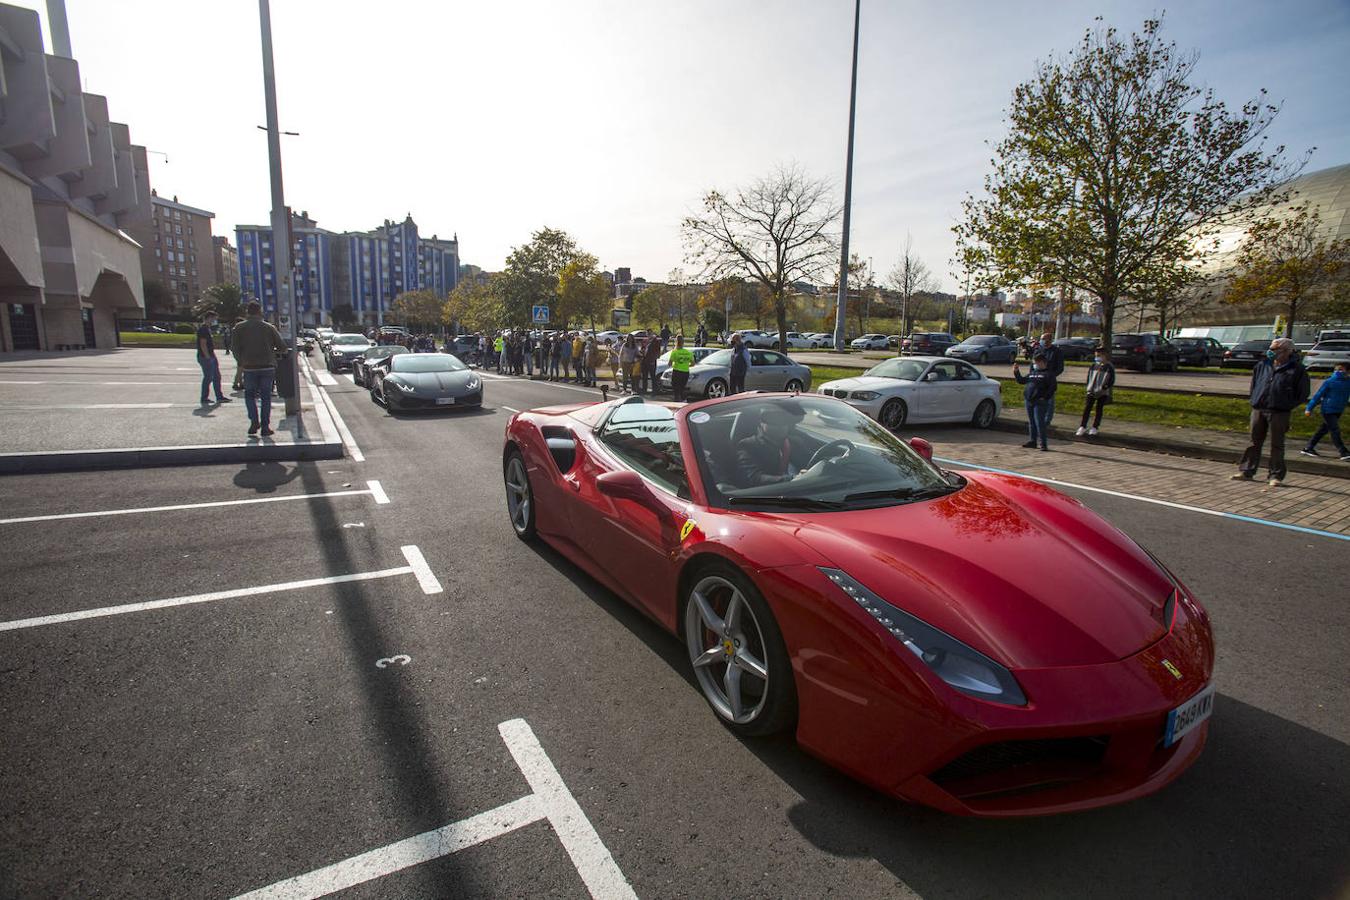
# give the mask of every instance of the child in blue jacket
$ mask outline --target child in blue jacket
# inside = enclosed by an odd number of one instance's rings
[[[1320,404],[1323,422],[1301,453],[1310,456],[1319,456],[1315,448],[1321,438],[1329,434],[1342,461],[1350,461],[1350,453],[1345,444],[1340,431],[1339,420],[1350,399],[1350,363],[1343,362],[1337,364],[1332,374],[1310,399],[1305,410],[1305,416],[1311,416],[1313,410]]]

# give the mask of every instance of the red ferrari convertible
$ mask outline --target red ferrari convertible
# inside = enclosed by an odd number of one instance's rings
[[[1207,614],[1191,592],[1149,553],[1075,500],[1036,482],[997,474],[946,471],[934,464],[926,441],[904,442],[843,402],[820,396],[743,394],[684,406],[630,399],[545,408],[515,414],[507,425],[503,461],[508,514],[518,537],[543,539],[684,641],[697,682],[717,717],[738,735],[753,736],[793,728],[801,746],[882,792],[954,813],[999,816],[1066,812],[1126,801],[1162,789],[1197,759],[1205,742],[1214,697],[1212,636]]]

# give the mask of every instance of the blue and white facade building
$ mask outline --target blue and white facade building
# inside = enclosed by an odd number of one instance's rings
[[[304,325],[331,324],[334,305],[350,304],[360,325],[380,326],[389,307],[401,293],[426,289],[443,298],[458,284],[459,259],[457,239],[421,238],[410,214],[401,224],[388,221],[374,231],[334,233],[320,229],[305,213],[293,217],[293,262],[298,316]],[[235,230],[239,246],[240,282],[245,296],[262,300],[267,315],[271,315],[276,305],[275,274],[272,268],[271,229],[265,226],[241,226]]]

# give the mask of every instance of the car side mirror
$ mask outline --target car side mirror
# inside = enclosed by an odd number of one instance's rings
[[[934,382],[938,380],[938,373],[934,372],[929,372],[924,376],[924,380],[930,382]]]
[[[597,488],[601,494],[618,499],[626,499],[631,501],[645,504],[650,496],[650,492],[646,484],[637,473],[627,470],[620,470],[601,474],[597,479]]]
[[[914,437],[908,440],[909,446],[923,458],[931,463],[933,454],[932,445],[927,440],[918,437]]]

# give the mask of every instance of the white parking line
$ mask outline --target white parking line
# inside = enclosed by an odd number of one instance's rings
[[[424,592],[428,594],[440,593],[444,590],[434,575],[419,548],[414,545],[405,545],[400,548],[408,561],[412,572],[416,577]]]
[[[0,525],[59,520],[173,511],[229,506],[280,502],[349,496],[372,495],[378,504],[389,504],[389,499],[377,481],[369,481],[369,489],[357,489],[319,493],[276,496],[147,507],[118,509],[7,518],[0,519]]]
[[[314,369],[314,376],[320,385],[329,386],[335,386],[337,383],[336,379],[325,369]]]
[[[508,406],[502,405],[498,407],[512,413],[519,413],[520,410]]]
[[[309,900],[344,890],[476,845],[544,819],[549,821],[593,898],[637,898],[635,893],[524,719],[516,719],[499,724],[498,731],[534,792],[476,816],[390,844],[342,861],[239,896],[236,900]]]

